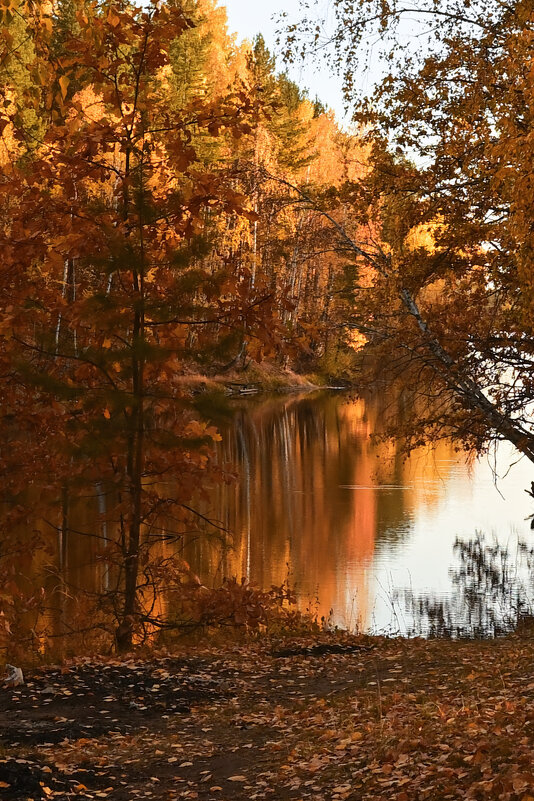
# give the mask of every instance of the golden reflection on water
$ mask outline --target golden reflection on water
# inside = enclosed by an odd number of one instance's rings
[[[445,445],[436,450],[421,451],[405,462],[398,444],[373,441],[380,405],[333,395],[294,397],[241,404],[230,427],[224,432],[218,455],[221,462],[237,464],[240,480],[231,487],[215,488],[207,513],[223,522],[232,533],[232,547],[222,551],[206,542],[189,556],[204,581],[210,576],[247,576],[264,588],[287,581],[297,587],[300,606],[328,619],[333,609],[335,622],[352,628],[369,628],[374,600],[370,583],[377,545],[403,537],[417,504],[434,505],[445,486],[444,464],[451,464],[452,447]],[[421,473],[427,486],[435,487],[424,494],[415,491]]]
[[[235,401],[233,418],[221,427],[222,439],[217,451],[218,463],[239,473],[237,482],[215,486],[200,503],[200,510],[229,533],[223,537],[220,531],[193,535],[181,554],[205,585],[217,585],[226,577],[247,577],[264,589],[287,582],[296,588],[300,607],[345,628],[366,630],[387,627],[392,616],[391,599],[397,587],[414,586],[418,593],[455,593],[449,577],[456,535],[472,538],[477,529],[490,533],[496,525],[505,542],[512,524],[523,532],[530,502],[522,488],[530,484],[530,472],[511,482],[511,500],[505,501],[496,493],[489,470],[477,465],[471,481],[466,463],[447,442],[433,449],[424,447],[405,460],[399,443],[375,440],[383,416],[389,412],[385,399],[355,399],[340,393],[316,393],[305,395]],[[106,522],[98,486],[92,497],[75,501],[69,509],[69,536],[61,537],[61,505],[58,500],[57,520],[50,520],[44,531],[49,541],[48,551],[34,555],[33,572],[45,577],[48,609],[35,634],[45,630],[55,636],[87,626],[91,603],[116,585],[116,570],[98,556],[107,537],[117,538],[112,521]],[[151,597],[148,589],[144,604],[161,617],[173,609],[172,592]],[[165,559],[177,553],[178,543],[156,538],[151,553]],[[71,646],[83,652],[83,638]]]

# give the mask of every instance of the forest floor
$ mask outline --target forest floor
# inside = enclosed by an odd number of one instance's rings
[[[136,657],[101,661],[82,660],[34,672],[21,687],[0,689],[0,799],[94,799],[171,801],[178,799],[245,801],[257,799],[367,799],[371,801],[439,801],[443,799],[496,799],[534,801],[534,630],[526,629],[522,634],[485,642],[428,641],[378,638],[320,638],[202,649],[144,660]]]

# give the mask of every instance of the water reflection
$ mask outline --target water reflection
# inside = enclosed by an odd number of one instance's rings
[[[479,534],[471,541],[456,540],[453,549],[456,561],[450,572],[453,591],[450,596],[440,598],[430,594],[417,597],[411,590],[397,593],[413,621],[413,629],[408,633],[434,637],[472,637],[480,638],[500,636],[514,630],[533,613],[534,563],[534,548],[523,541],[518,541],[514,550],[495,541],[488,543],[483,535]]]
[[[342,402],[335,396],[319,397],[307,396],[245,406],[238,411],[233,424],[224,434],[219,456],[222,461],[236,464],[241,478],[235,486],[214,491],[210,515],[222,517],[226,526],[233,532],[233,548],[226,553],[219,567],[220,572],[247,575],[263,586],[282,583],[287,577],[297,587],[302,604],[311,605],[320,616],[328,617],[331,609],[345,608],[348,597],[357,596],[349,623],[354,625],[367,619],[370,600],[367,577],[372,568],[377,538],[401,539],[407,514],[404,504],[402,461],[394,458],[388,447],[372,447],[370,437],[374,428],[372,415],[363,400]],[[357,567],[356,585],[349,576],[347,566]],[[206,575],[214,571],[212,562],[201,571]],[[377,480],[388,485],[377,493]]]
[[[515,455],[503,447],[497,461],[484,460],[470,464],[448,444],[418,451],[406,460],[398,443],[375,442],[385,410],[385,398],[357,399],[333,393],[236,401],[232,418],[221,426],[223,436],[216,455],[220,467],[239,476],[235,482],[213,486],[208,494],[198,501],[200,510],[220,526],[176,538],[171,529],[150,533],[153,555],[162,563],[180,552],[206,585],[219,584],[224,577],[246,576],[265,589],[288,580],[297,590],[299,605],[343,628],[399,633],[493,635],[508,629],[530,606],[534,556],[528,519],[533,502],[524,491],[533,478],[528,462],[519,462],[495,487],[495,468],[506,472]],[[98,484],[88,497],[70,502],[68,537],[61,522],[66,511],[58,494],[57,517],[40,525],[48,548],[35,554],[32,570],[47,587],[47,629],[59,635],[87,623],[89,606],[118,582],[113,562],[102,558],[102,545],[117,539],[116,522],[106,516],[106,495]],[[159,614],[166,615],[172,593],[143,599]]]
[[[406,461],[399,444],[374,442],[383,409],[380,399],[366,400],[323,394],[239,403],[232,423],[224,432],[218,456],[222,463],[235,464],[241,477],[235,485],[214,489],[207,512],[232,531],[231,546],[222,551],[203,541],[190,557],[205,581],[211,576],[246,575],[265,588],[288,579],[297,587],[300,604],[342,627],[413,633],[419,620],[421,631],[427,631],[419,608],[400,603],[400,597],[453,599],[447,626],[461,626],[459,609],[477,592],[460,594],[454,564],[458,536],[470,541],[479,530],[496,536],[509,545],[529,526],[523,520],[531,512],[523,487],[530,483],[530,468],[524,463],[498,485],[504,496],[495,488],[494,475],[488,461],[472,465],[448,443],[433,449],[421,449]],[[469,629],[476,635],[484,621],[480,614],[479,626]],[[508,466],[508,453],[502,453],[503,465]]]

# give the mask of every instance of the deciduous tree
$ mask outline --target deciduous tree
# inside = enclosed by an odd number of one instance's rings
[[[530,2],[417,2],[412,3],[339,0],[333,4],[335,23],[325,40],[319,24],[310,18],[301,29],[306,46],[331,48],[331,56],[345,76],[346,99],[355,105],[356,119],[366,126],[372,154],[366,179],[346,186],[331,207],[346,208],[349,223],[333,227],[352,254],[355,264],[371,272],[373,288],[364,283],[350,324],[367,334],[373,365],[380,364],[382,378],[403,380],[404,424],[395,428],[407,434],[411,445],[452,433],[468,448],[484,449],[491,440],[509,439],[519,451],[534,462],[534,428],[532,417],[534,358],[532,243],[532,136],[534,11]],[[370,100],[359,101],[353,94],[366,41],[382,42],[384,78]],[[298,31],[290,30],[290,47]],[[415,48],[409,34],[417,33]]]

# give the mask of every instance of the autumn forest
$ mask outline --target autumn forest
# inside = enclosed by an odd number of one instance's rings
[[[83,533],[99,542],[98,557],[109,565],[109,582],[95,605],[115,621],[118,648],[131,647],[139,623],[166,626],[157,613],[143,607],[139,594],[163,581],[191,584],[187,566],[180,556],[162,555],[160,545],[209,523],[190,504],[206,481],[232,481],[231,465],[214,465],[211,445],[221,437],[209,421],[219,392],[196,397],[194,377],[223,375],[250,383],[253,366],[269,362],[281,368],[314,369],[333,352],[350,348],[342,322],[347,316],[351,293],[347,261],[329,235],[327,222],[304,192],[316,195],[362,174],[363,145],[339,129],[332,114],[306,97],[276,65],[262,38],[238,47],[227,30],[224,10],[211,2],[155,5],[149,9],[69,3],[56,6],[6,6],[3,11],[5,48],[2,64],[2,251],[4,260],[2,334],[3,513],[7,536],[3,543],[4,622],[8,637],[27,612],[33,624],[45,590],[19,586],[22,566],[65,544],[71,527],[69,512],[80,498],[94,497],[94,516]],[[23,528],[33,530],[31,541],[20,541]]]
[[[250,584],[248,575],[225,576],[206,587],[185,556],[185,542],[232,534],[209,506],[214,489],[240,481],[240,472],[219,446],[232,395],[276,388],[348,387],[361,396],[378,389],[387,396],[372,436],[395,442],[399,455],[447,441],[453,450],[480,455],[504,440],[530,462],[534,461],[530,150],[532,12],[529,3],[416,3],[409,10],[393,2],[337,0],[328,21],[303,9],[299,24],[281,23],[277,59],[261,35],[240,44],[228,28],[225,9],[212,0],[149,3],[9,2],[2,5],[0,185],[2,450],[1,633],[3,648],[45,654],[52,638],[67,638],[71,652],[90,646],[124,651],[174,632],[230,624],[253,631],[288,613],[293,589],[284,581],[271,589]],[[341,78],[352,123],[340,125],[330,109],[288,77],[294,61],[322,57]],[[63,568],[75,537],[99,571],[97,584],[66,578]],[[373,52],[377,77],[370,97],[361,96],[356,84]]]
[[[10,2],[3,4],[0,115],[2,295],[0,360],[2,451],[1,637],[5,647],[45,653],[53,637],[95,636],[92,646],[125,650],[169,632],[216,626],[224,621],[253,630],[286,613],[293,592],[285,581],[272,588],[249,585],[249,576],[227,576],[207,587],[184,556],[185,541],[231,534],[210,509],[212,491],[239,481],[239,471],[219,447],[231,395],[265,388],[343,386],[364,394],[379,386],[389,396],[372,436],[395,439],[400,454],[445,441],[455,450],[482,454],[502,440],[533,462],[530,167],[531,43],[532,10],[527,2],[506,5],[416,4],[409,11],[393,3],[336,1],[329,29],[314,15],[281,29],[278,62],[261,35],[239,44],[216,0],[156,3]],[[320,53],[340,76],[353,123],[341,126],[330,109],[288,77],[292,62]],[[66,553],[76,537],[100,572],[92,587],[64,577]],[[376,57],[381,74],[370,97],[358,96],[357,81],[365,65],[369,35],[381,45]],[[68,623],[57,609],[57,596],[69,599]],[[402,38],[408,22],[420,49]]]
[[[7,665],[0,712],[0,798],[24,801],[55,798],[159,799],[413,801],[456,799],[534,801],[533,737],[534,504],[534,4],[532,0],[297,0],[276,17],[277,32],[243,39],[232,30],[221,0],[0,0],[0,654]],[[345,117],[335,113],[314,70],[326,70],[342,89]],[[307,89],[294,78],[307,70]]]

